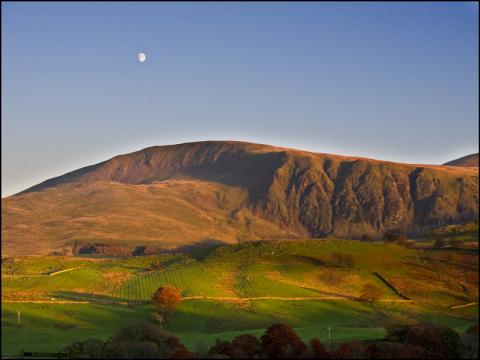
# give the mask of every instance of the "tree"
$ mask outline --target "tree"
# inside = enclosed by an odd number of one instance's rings
[[[471,359],[478,359],[479,351],[479,325],[473,325],[463,334],[463,342],[465,350],[464,353],[464,358]]]
[[[434,243],[434,247],[437,248],[443,248],[445,245],[445,241],[443,239],[439,238],[437,238]]]
[[[306,358],[308,354],[307,347],[290,326],[283,324],[277,324],[269,327],[266,331],[264,335],[262,335],[260,339],[262,351],[262,356],[271,359],[285,359],[292,358],[297,359]]]
[[[168,317],[174,312],[176,306],[181,299],[181,295],[179,290],[173,287],[167,286],[165,287],[161,287],[157,289],[152,298],[153,303],[159,311],[161,318],[159,319],[162,325],[166,325]]]
[[[458,358],[462,357],[463,351],[463,345],[461,341],[460,335],[450,328],[439,324],[425,323],[420,324],[399,326],[388,329],[387,341],[399,342],[419,348],[421,348],[421,358]]]
[[[103,358],[103,353],[104,343],[102,340],[94,338],[90,338],[83,341],[73,343],[65,347],[63,351],[67,354],[69,358],[74,359],[99,359]]]
[[[389,342],[379,342],[368,345],[365,350],[365,357],[369,359],[415,359],[420,357],[418,355],[422,353],[422,349],[411,345],[406,345],[401,343]]]
[[[107,342],[107,352],[105,353],[103,358],[116,359],[155,359],[168,358],[163,352],[154,342],[146,341],[131,340],[129,341],[124,341],[112,344]]]
[[[195,355],[186,348],[180,341],[176,336],[170,336],[166,339],[166,343],[167,347],[171,349],[171,353],[170,357],[174,359],[194,359]]]
[[[129,325],[123,328],[113,336],[108,339],[105,343],[101,340],[97,339],[90,339],[80,342],[76,342],[66,347],[64,351],[68,354],[69,358],[78,359],[85,359],[89,358],[98,359],[161,359],[165,358],[182,359],[190,359],[194,358],[194,354],[189,351],[177,338],[162,331],[159,327],[147,322],[138,322]]]
[[[331,355],[329,353],[320,341],[316,338],[312,338],[310,342],[311,351],[311,355],[310,357],[314,359],[331,359]]]
[[[341,345],[333,352],[333,357],[337,359],[364,359],[365,349],[363,344],[357,341],[351,341],[353,342],[348,342]]]
[[[261,345],[259,340],[254,335],[248,334],[242,334],[234,338],[228,347],[227,351],[227,355],[234,359],[255,359],[259,357],[261,353]]]
[[[375,285],[371,284],[365,284],[362,289],[360,296],[360,298],[366,301],[373,302],[371,303],[378,301],[381,297],[382,293],[381,292]]]
[[[209,358],[216,357],[218,357],[218,355],[223,355],[221,356],[229,357],[228,353],[230,345],[230,341],[224,341],[217,339],[214,344],[209,350],[207,354]]]

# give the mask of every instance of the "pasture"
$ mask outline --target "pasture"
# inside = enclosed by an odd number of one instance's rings
[[[166,330],[178,336],[193,350],[210,346],[216,338],[227,339],[246,332],[261,335],[267,326],[280,322],[289,323],[306,341],[314,336],[327,343],[329,326],[333,343],[354,339],[379,339],[385,334],[384,327],[392,322],[439,321],[462,331],[478,320],[478,305],[455,309],[450,306],[478,301],[478,253],[447,250],[427,252],[390,244],[335,240],[253,242],[202,250],[196,253],[125,258],[95,258],[23,257],[2,266],[2,354],[12,354],[21,350],[56,351],[73,341],[93,337],[106,338],[128,323],[138,320],[155,321],[148,301],[159,286],[170,285],[180,289],[184,298],[172,318]],[[381,297],[375,305],[358,300],[362,288],[367,282],[375,285],[381,290]],[[353,261],[345,266],[334,263],[333,253],[349,254]],[[18,324],[18,310],[22,318]],[[407,302],[400,294],[412,301]]]

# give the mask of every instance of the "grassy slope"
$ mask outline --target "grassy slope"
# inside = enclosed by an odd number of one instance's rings
[[[215,338],[230,338],[242,332],[249,332],[260,335],[268,325],[278,322],[288,322],[307,340],[314,335],[326,342],[326,326],[334,326],[334,341],[353,339],[380,338],[383,334],[382,326],[389,319],[407,321],[424,319],[440,321],[463,330],[478,317],[478,306],[449,310],[449,305],[478,301],[478,254],[448,250],[433,253],[430,260],[422,260],[422,252],[393,245],[352,241],[310,241],[249,243],[200,252],[190,255],[172,255],[119,259],[96,259],[41,257],[19,258],[15,263],[15,276],[8,275],[9,267],[2,266],[2,299],[34,299],[119,300],[128,299],[147,300],[159,285],[173,285],[182,289],[184,295],[236,297],[267,296],[298,297],[337,296],[357,296],[364,283],[373,282],[381,289],[384,299],[400,299],[395,293],[373,275],[373,271],[379,272],[413,300],[414,304],[396,303],[380,303],[375,307],[354,301],[290,301],[268,300],[232,301],[186,300],[182,302],[172,320],[168,330],[176,334],[193,349],[212,344]],[[152,321],[151,306],[130,307],[118,305],[70,304],[37,304],[3,303],[2,308],[3,354],[22,350],[56,350],[74,340],[93,336],[106,338],[127,322],[142,319]],[[356,262],[353,268],[338,268],[331,264],[330,255],[333,251],[351,254]],[[78,268],[51,277],[44,274],[68,268]],[[152,261],[162,263],[162,270],[149,271]],[[22,311],[22,325],[16,325],[16,310]]]
[[[449,316],[434,313],[422,312],[404,305],[399,308],[390,305],[382,308],[380,312],[369,305],[354,302],[342,303],[331,301],[321,302],[317,301],[295,302],[258,300],[245,305],[204,300],[182,302],[175,313],[167,330],[176,335],[190,348],[194,350],[203,349],[212,345],[215,339],[230,339],[239,334],[247,332],[260,336],[268,325],[280,322],[289,323],[305,341],[316,337],[326,344],[328,340],[328,327],[331,327],[332,344],[355,339],[381,339],[385,333],[382,327],[386,316],[443,322],[462,332],[478,318],[478,307],[471,307],[469,316],[465,318],[465,310]],[[81,304],[77,305],[49,304],[2,304],[2,354],[14,354],[23,349],[27,351],[57,351],[72,342],[90,337],[106,339],[127,323],[140,320],[152,321],[152,306],[145,306],[129,308],[125,306]],[[21,325],[17,325],[17,311],[21,311]]]
[[[286,237],[287,233],[276,226],[254,215],[247,209],[241,209],[247,195],[244,190],[216,183],[182,180],[173,180],[155,184],[141,185],[124,184],[113,182],[97,182],[89,184],[71,184],[58,188],[2,199],[2,251],[3,255],[14,254],[48,254],[65,246],[69,248],[76,238],[82,243],[102,243],[127,244],[132,247],[152,243],[159,245],[182,245],[204,240],[220,240],[226,242],[235,242],[247,238]],[[20,238],[22,242],[21,248],[17,242]]]

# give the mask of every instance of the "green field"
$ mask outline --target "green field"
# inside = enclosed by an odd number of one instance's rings
[[[454,250],[433,251],[427,256],[425,251],[410,249],[391,244],[336,240],[308,240],[247,243],[188,254],[124,258],[94,258],[24,257],[2,266],[2,354],[13,354],[21,350],[56,351],[73,341],[92,337],[107,338],[124,325],[137,320],[155,321],[152,315],[154,308],[147,302],[159,286],[170,285],[179,288],[184,297],[166,330],[177,335],[193,350],[202,349],[211,345],[216,338],[227,339],[245,332],[261,335],[268,326],[278,322],[289,323],[306,341],[315,336],[326,343],[330,326],[333,343],[354,339],[378,339],[385,334],[384,326],[390,322],[439,321],[462,331],[478,320],[478,305],[453,310],[449,306],[478,301],[478,251],[465,252]],[[362,286],[371,282],[381,290],[382,298],[374,306],[358,300]],[[331,261],[333,252],[352,255],[352,266],[339,266]],[[399,293],[413,301],[406,303]],[[389,284],[380,279],[375,273],[380,274]],[[86,301],[90,303],[61,303]]]

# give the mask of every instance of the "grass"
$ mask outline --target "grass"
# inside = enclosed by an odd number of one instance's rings
[[[314,336],[326,343],[329,326],[333,335],[333,343],[356,339],[378,339],[384,335],[383,325],[393,321],[439,321],[462,331],[478,320],[478,306],[450,310],[451,305],[473,302],[478,302],[478,253],[449,249],[433,251],[426,258],[424,252],[389,244],[335,240],[309,241],[273,241],[265,243],[247,243],[189,254],[168,255],[131,258],[94,258],[23,257],[15,260],[14,277],[2,266],[2,300],[9,300],[89,300],[97,304],[60,304],[2,303],[2,354],[11,354],[21,350],[56,351],[73,341],[93,337],[105,339],[127,324],[137,320],[153,321],[152,306],[99,305],[98,301],[148,300],[159,286],[171,285],[181,289],[183,296],[209,296],[231,298],[227,301],[200,299],[182,300],[167,330],[175,334],[193,350],[211,346],[215,339],[228,339],[245,332],[261,335],[267,326],[281,322],[288,323],[307,341]],[[372,273],[377,271],[404,294],[413,300],[413,304],[380,302],[375,306],[345,298],[358,296],[364,283],[373,283],[382,291],[382,299],[400,299],[398,295]],[[350,254],[354,260],[353,267],[337,267],[331,261],[331,252]],[[313,300],[293,301],[248,299],[263,296],[289,298],[337,297],[343,300]],[[74,267],[79,268],[50,277],[44,274]],[[21,311],[21,325],[17,324],[17,310]],[[158,270],[151,270],[154,263]]]

